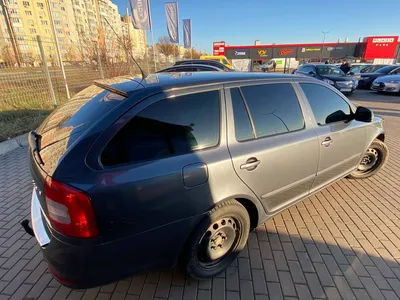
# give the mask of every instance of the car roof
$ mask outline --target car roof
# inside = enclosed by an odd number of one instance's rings
[[[259,72],[176,72],[174,73],[157,73],[150,75],[143,79],[137,78],[130,78],[129,80],[121,81],[117,84],[111,86],[114,88],[120,90],[129,94],[135,91],[140,91],[149,94],[160,92],[175,88],[180,88],[202,86],[206,85],[230,83],[235,82],[253,82],[256,80],[271,80],[282,79],[286,81],[292,79],[304,79],[304,76],[297,76],[289,74],[271,74]]]

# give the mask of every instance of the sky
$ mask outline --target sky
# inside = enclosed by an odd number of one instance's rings
[[[326,36],[326,42],[335,42],[340,38],[342,42],[347,38],[351,41],[358,41],[359,37],[390,35],[400,36],[400,0],[338,0],[334,1],[326,0],[197,0],[179,0],[178,4],[180,24],[180,44],[183,45],[182,28],[182,19],[192,18],[192,44],[196,49],[212,53],[212,42],[217,41],[225,41],[227,45],[253,45],[255,40],[260,40],[261,44],[284,43],[305,43],[322,42],[323,36],[322,31],[328,32]],[[167,34],[164,6],[165,0],[150,0],[155,43],[159,37]],[[111,0],[119,6],[120,14],[125,14],[128,0]],[[151,44],[150,34],[148,34],[148,44]]]

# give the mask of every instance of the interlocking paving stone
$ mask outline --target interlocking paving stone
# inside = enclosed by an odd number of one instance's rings
[[[400,159],[400,97],[380,95],[367,91],[358,91],[352,98],[356,104],[373,108],[376,114],[385,117],[386,140],[391,156],[386,168],[374,177],[363,180],[344,179],[288,209],[251,232],[248,244],[231,267],[212,280],[198,281],[187,277],[182,265],[173,270],[157,270],[93,289],[73,291],[59,284],[48,271],[36,241],[25,233],[18,223],[21,219],[29,217],[31,188],[27,159],[27,147],[21,147],[0,157],[0,299],[53,299],[57,300],[70,299],[124,299],[128,300],[151,299],[245,300],[250,299],[262,300],[271,299],[387,299],[400,299],[400,167],[397,163]]]

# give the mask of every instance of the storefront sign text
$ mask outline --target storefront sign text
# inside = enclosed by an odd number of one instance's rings
[[[290,54],[294,52],[294,49],[281,49],[283,50],[279,50],[278,54],[282,56]]]
[[[321,51],[321,48],[302,48],[301,52],[312,52]]]
[[[247,55],[246,51],[241,51],[235,50],[235,56],[243,56]]]
[[[267,54],[267,50],[261,49],[263,50],[259,49],[261,50],[258,50],[258,54],[260,57],[269,56]]]

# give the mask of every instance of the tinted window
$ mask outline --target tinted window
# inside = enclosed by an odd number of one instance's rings
[[[300,84],[309,102],[316,120],[319,125],[322,125],[335,122],[348,120],[351,113],[350,107],[347,102],[343,99],[337,94],[329,89],[321,85],[304,83],[305,84]]]
[[[269,84],[267,85],[262,85],[242,87],[242,91],[250,111],[251,116],[253,120],[257,137],[263,137],[298,130],[304,128],[304,121],[300,106],[296,95],[291,84]]]
[[[211,91],[207,92],[187,95],[163,100],[153,104],[142,111],[120,130],[107,146],[102,155],[102,161],[104,165],[113,165],[131,162],[140,162],[161,159],[169,156],[186,154],[196,150],[211,147],[217,145],[219,141],[220,108],[219,99],[219,91]]]
[[[387,66],[383,67],[379,69],[378,69],[375,71],[376,73],[387,74],[391,71],[397,67],[395,66]]]
[[[233,88],[235,89],[231,89],[231,94],[233,110],[234,114],[235,136],[237,141],[243,141],[253,139],[254,135],[253,131],[248,114],[248,113],[238,88]]]
[[[301,67],[299,71],[306,73],[310,73],[309,72],[313,71],[313,67],[309,66],[304,66],[302,67]]]

